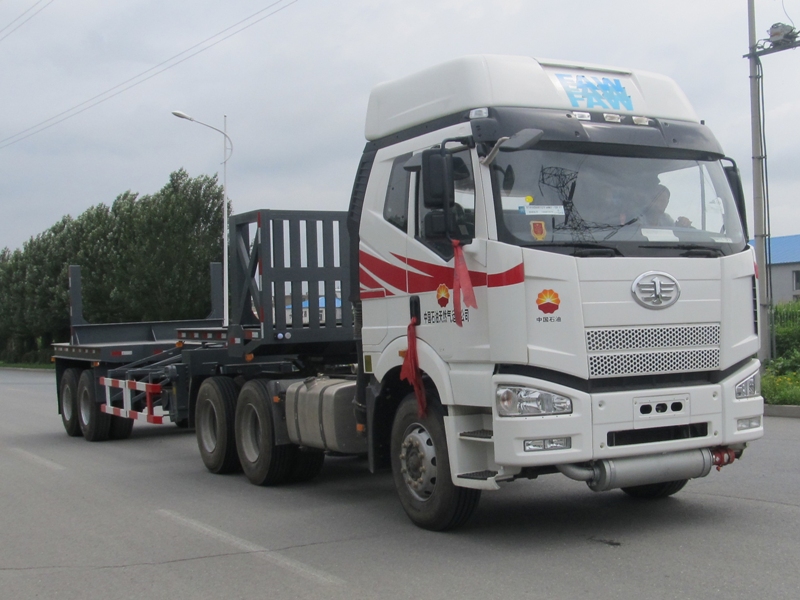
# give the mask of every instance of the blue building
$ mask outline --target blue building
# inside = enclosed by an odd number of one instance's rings
[[[800,300],[800,234],[776,237],[770,237],[770,271],[772,279],[772,296],[775,304]]]

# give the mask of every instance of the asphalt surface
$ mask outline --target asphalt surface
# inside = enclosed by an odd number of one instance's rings
[[[647,599],[792,599],[800,597],[800,419],[766,418],[767,435],[749,448],[740,462],[691,483],[675,497],[659,501],[634,501],[618,491],[599,494],[558,474],[507,485],[498,492],[484,493],[478,513],[468,526],[452,534],[421,531],[409,522],[396,499],[390,473],[369,474],[364,460],[328,457],[322,476],[310,483],[265,489],[250,485],[242,475],[218,476],[207,473],[198,455],[194,434],[172,426],[136,425],[129,440],[93,443],[65,435],[56,408],[54,373],[0,369],[0,599],[59,598],[231,599],[236,598],[341,598],[438,599],[448,598]]]

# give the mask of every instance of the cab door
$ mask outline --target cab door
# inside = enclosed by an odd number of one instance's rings
[[[476,150],[464,149],[454,153],[455,193],[454,213],[457,227],[472,237],[473,241],[462,248],[478,308],[466,306],[462,295],[460,310],[462,318],[461,327],[456,322],[456,310],[454,290],[454,250],[451,240],[430,235],[426,230],[426,217],[432,212],[422,203],[421,177],[415,176],[415,185],[412,191],[414,229],[409,232],[407,247],[408,287],[409,296],[419,296],[421,321],[417,330],[417,337],[432,346],[442,359],[452,362],[483,362],[488,360],[488,322],[486,256],[486,223],[480,174],[476,185],[476,174],[479,165]]]

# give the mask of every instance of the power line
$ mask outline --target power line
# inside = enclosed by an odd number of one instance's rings
[[[119,95],[128,90],[139,85],[232,37],[287,8],[300,0],[293,0],[264,15],[261,14],[286,0],[278,0],[264,8],[177,54],[146,70],[96,95],[91,98],[6,138],[0,139],[0,150],[35,135]],[[207,45],[204,45],[216,38],[220,38]],[[259,15],[263,15],[254,20]]]
[[[56,0],[50,0],[45,5],[35,12],[9,32],[0,38],[0,42],[5,39],[51,4]],[[0,33],[1,33],[10,27],[29,12],[35,8],[39,4],[45,0],[38,0],[34,4],[9,23],[4,28],[0,29]]]

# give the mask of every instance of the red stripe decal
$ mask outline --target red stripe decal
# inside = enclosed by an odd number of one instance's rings
[[[449,288],[453,288],[454,274],[453,266],[434,264],[393,254],[394,258],[408,265],[409,269],[396,266],[380,258],[360,251],[360,285],[368,289],[361,292],[363,298],[382,297],[375,291],[388,286],[412,294],[436,291],[440,284],[444,284]],[[469,276],[473,287],[500,287],[522,283],[524,279],[524,264],[520,264],[502,273],[493,274],[477,271],[469,271]],[[386,290],[387,295],[393,295],[390,291]]]
[[[361,267],[359,271],[359,281],[360,285],[366,288],[371,289],[377,289],[382,287],[380,283],[368,272],[362,267]]]
[[[524,282],[524,266],[522,262],[520,264],[504,272],[495,274],[490,274],[488,277],[488,287],[501,287],[518,284]]]
[[[407,273],[404,268],[392,265],[381,259],[361,251],[359,259],[361,265],[390,286],[403,291],[408,291],[406,277]]]
[[[382,289],[376,289],[378,290],[361,291],[359,296],[363,299],[368,299],[383,298],[387,296],[387,292]]]

